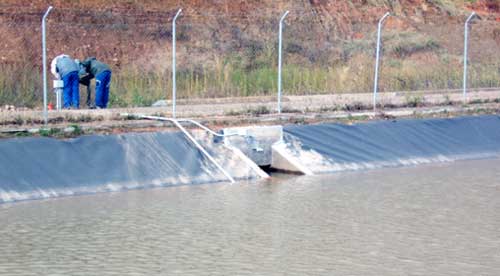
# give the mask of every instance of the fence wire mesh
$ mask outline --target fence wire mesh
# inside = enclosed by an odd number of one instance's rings
[[[347,11],[342,15],[298,3],[283,7],[271,3],[263,10],[234,9],[234,7],[210,8],[198,10],[185,6],[177,22],[177,98],[202,98],[277,95],[277,66],[278,24],[283,11],[290,9],[283,35],[283,95],[296,95],[359,92],[370,92],[373,88],[374,64],[377,22],[384,10],[369,17],[361,16],[357,10]],[[158,100],[171,98],[172,20],[178,8],[166,9],[160,5],[152,10],[115,8],[106,10],[56,7],[48,17],[47,26],[48,61],[62,53],[78,59],[94,56],[110,65],[113,70],[110,100],[111,107],[148,106]],[[460,89],[462,84],[464,13],[439,17],[426,17],[394,15],[387,20],[383,29],[379,91],[400,91]],[[41,19],[45,10],[23,8],[13,3],[0,5],[0,103],[32,107],[41,105],[42,97]],[[500,22],[494,18],[483,17],[472,20],[469,47],[469,88],[500,87]],[[49,101],[55,101],[51,92]]]

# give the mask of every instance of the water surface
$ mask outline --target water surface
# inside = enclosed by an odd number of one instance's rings
[[[500,160],[481,160],[443,164],[306,177],[279,177],[259,182],[176,187],[62,198],[42,201],[31,201],[0,205],[0,275],[500,275]]]

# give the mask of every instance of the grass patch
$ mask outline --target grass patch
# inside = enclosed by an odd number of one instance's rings
[[[422,96],[414,95],[410,95],[406,97],[406,106],[409,107],[423,107],[425,104],[424,98]]]
[[[225,112],[225,115],[230,116],[235,116],[248,115],[257,116],[269,114],[271,113],[271,110],[266,106],[257,106],[259,107],[251,108],[247,108],[249,109],[238,111],[240,110],[231,110],[227,112]]]
[[[70,127],[73,128],[73,131],[71,132],[72,136],[80,136],[84,134],[84,132],[82,128],[78,125],[76,124],[70,125]]]
[[[488,103],[489,101],[490,100],[475,99],[470,101],[467,103],[472,104],[479,104]]]
[[[363,103],[359,102],[352,102],[354,103],[344,105],[343,110],[346,111],[350,112],[355,111],[359,111],[368,109],[369,107],[364,105]]]
[[[450,0],[427,0],[428,3],[432,4],[438,8],[442,11],[446,13],[451,16],[458,15],[459,11],[455,2],[458,2],[455,0],[456,1]]]
[[[247,109],[246,113],[250,114],[251,115],[256,116],[270,114],[271,112],[271,111],[268,107],[264,106],[257,106],[259,107]]]
[[[409,38],[404,36],[403,36],[398,39],[397,44],[392,47],[392,52],[399,58],[404,58],[420,52],[432,52],[437,50],[442,47],[434,39],[425,37],[421,35],[416,35]]]
[[[78,137],[85,134],[84,130],[77,124],[72,124],[65,128],[43,128],[38,131],[38,135],[42,137],[61,138],[73,138]],[[22,132],[21,133],[17,133],[16,136],[19,135],[19,137],[27,137],[36,135],[36,133]]]
[[[72,116],[68,114],[65,117],[65,121],[69,122],[70,123],[77,123],[90,122],[94,120],[91,115],[84,115],[84,114],[76,116]],[[102,121],[102,116],[101,119]]]
[[[281,111],[283,112],[281,113],[304,113],[301,110],[288,107],[283,107]]]
[[[39,130],[39,135],[43,137],[52,137],[59,136],[61,133],[62,132],[61,129],[57,128],[43,128]]]
[[[229,110],[229,111],[224,113],[225,115],[230,116],[238,116],[242,115],[242,112],[233,110]]]
[[[459,57],[447,54],[435,40],[424,35],[408,32],[401,34],[390,34],[385,38],[389,55],[384,55],[380,68],[379,91],[405,91],[461,88],[462,83],[462,64]],[[177,99],[258,96],[275,95],[277,90],[277,66],[274,52],[264,47],[251,53],[233,54],[216,60],[213,65],[188,66],[178,69],[177,82]],[[342,42],[339,57],[335,62],[327,63],[288,62],[283,65],[283,95],[296,95],[367,92],[372,90],[374,70],[373,65],[373,43],[368,40],[351,40]],[[149,106],[156,101],[171,98],[171,75],[170,71],[158,72],[147,72],[132,66],[113,72],[109,107],[134,107]],[[0,105],[13,104],[30,107],[42,106],[42,91],[39,71],[22,65],[5,65],[0,65]],[[469,67],[470,87],[500,87],[500,58],[486,63],[472,63]],[[426,52],[436,59],[430,65],[427,60],[412,58],[413,54]],[[69,119],[73,123],[87,122],[87,117]],[[81,89],[81,103],[85,102],[85,91]],[[49,102],[53,101],[53,93],[49,93]]]

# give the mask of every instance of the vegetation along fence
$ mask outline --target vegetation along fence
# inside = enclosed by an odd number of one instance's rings
[[[47,18],[47,53],[48,61],[62,52],[80,60],[93,55],[109,64],[113,69],[110,103],[112,107],[147,106],[158,100],[172,98],[172,21],[179,8],[184,8],[176,21],[177,98],[231,97],[265,95],[276,95],[278,88],[278,41],[279,21],[285,10],[253,11],[242,13],[230,11],[194,10],[187,6],[164,11],[72,9],[55,7]],[[372,18],[335,18],[335,14],[322,14],[312,10],[291,7],[284,22],[282,87],[283,95],[296,95],[367,92],[373,91],[378,20],[384,15],[385,9]],[[463,57],[464,23],[470,12],[450,12],[443,16],[414,18],[394,12],[383,23],[381,42],[381,57],[378,92],[449,89],[461,89],[463,82]],[[0,89],[0,104],[34,107],[42,105],[42,51],[41,21],[45,10],[37,9],[17,13],[15,5],[0,6]],[[500,23],[491,18],[479,16],[470,21],[469,38],[469,87],[500,87]],[[49,93],[49,101],[53,101],[53,93]]]

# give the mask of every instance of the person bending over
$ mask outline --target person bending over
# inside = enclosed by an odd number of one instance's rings
[[[93,109],[95,108],[95,105],[92,103],[91,98],[91,86],[90,88],[92,78],[90,74],[87,73],[85,68],[82,64],[80,60],[76,59],[75,60],[75,61],[78,65],[80,69],[79,72],[79,83],[84,86],[86,87],[86,93],[87,91],[86,100],[86,104],[88,108]]]
[[[88,84],[90,87],[90,79],[95,78],[96,82],[95,89],[95,104],[97,108],[106,108],[109,100],[109,91],[111,79],[111,71],[110,67],[106,64],[97,60],[95,57],[90,57],[85,60],[81,63],[85,71],[88,75]]]
[[[74,108],[79,109],[79,67],[77,63],[67,55],[63,54],[56,57],[52,60],[51,67],[51,71],[56,79],[62,79],[64,85],[63,92],[63,96],[64,108],[67,109]]]

